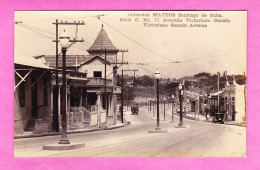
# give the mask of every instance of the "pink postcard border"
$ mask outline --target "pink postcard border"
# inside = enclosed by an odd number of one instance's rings
[[[260,14],[260,1],[254,0],[216,0],[212,1],[206,0],[178,0],[172,1],[168,0],[162,1],[154,1],[150,0],[140,1],[109,0],[105,1],[97,0],[79,0],[75,1],[63,0],[52,0],[44,1],[36,0],[32,1],[28,0],[15,0],[11,1],[3,0],[1,2],[0,19],[1,23],[0,32],[0,50],[1,54],[0,71],[1,82],[0,89],[0,111],[1,115],[0,126],[0,167],[4,169],[88,169],[86,168],[96,169],[172,169],[246,169],[244,168],[255,169],[260,166],[260,147],[258,146],[260,138],[258,134],[260,130],[258,123],[259,121],[259,101],[257,97],[259,96],[259,80],[258,71],[260,63],[259,55],[260,35],[260,22],[259,18]],[[14,10],[246,10],[248,17],[248,29],[247,74],[247,156],[242,158],[14,158],[13,155],[13,90],[13,79],[14,31]]]

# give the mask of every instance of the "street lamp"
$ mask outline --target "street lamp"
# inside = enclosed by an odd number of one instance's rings
[[[61,105],[62,123],[62,132],[60,142],[59,140],[58,144],[70,144],[70,143],[67,137],[67,129],[66,112],[66,77],[66,54],[67,48],[69,44],[69,38],[64,29],[64,31],[59,38],[60,44],[62,48],[62,52],[63,56],[62,55],[63,60],[62,75],[62,95],[61,97],[62,101]]]
[[[151,112],[151,99],[149,98],[148,108],[149,112],[150,115]]]
[[[153,113],[153,118],[155,116],[154,113],[154,105],[155,99],[152,99],[152,103]]]
[[[146,106],[148,113],[149,111],[149,98],[147,98]]]
[[[165,104],[166,98],[164,97],[163,101],[164,99],[164,119],[162,120],[166,121],[165,116]]]
[[[159,83],[160,73],[158,69],[157,70],[155,73],[155,76],[157,84],[157,125],[155,129],[156,130],[152,130],[148,132],[150,133],[165,133],[168,131],[166,130],[162,130],[160,127],[160,122],[159,107]]]
[[[174,123],[174,119],[173,110],[173,105],[174,99],[174,95],[172,95],[172,121],[169,123]]]
[[[182,101],[183,91],[183,87],[181,83],[179,85],[179,94],[180,108],[180,122],[178,126],[175,127],[186,127],[184,126],[183,125],[183,120],[182,105]]]

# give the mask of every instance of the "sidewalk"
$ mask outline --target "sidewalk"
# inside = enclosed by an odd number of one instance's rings
[[[190,113],[185,114],[187,115],[183,115],[183,117],[191,120],[202,121],[211,123],[212,121],[211,117],[208,115],[208,121],[206,121],[206,117],[203,115],[199,115],[199,118],[197,114],[195,119],[195,115]],[[246,127],[246,124],[242,124],[241,122],[241,124],[234,121],[225,121],[224,124],[226,125],[230,125],[241,126]]]
[[[196,115],[193,113],[186,113],[185,116],[183,112],[183,117],[187,119],[198,121],[209,122],[207,123],[212,123],[212,119],[208,114],[208,119],[207,121],[205,115]],[[246,127],[246,124],[240,123],[238,123],[234,121],[225,121],[224,124],[227,125],[232,125]],[[171,111],[172,109],[168,107],[166,107],[167,111],[166,109],[166,113],[170,112],[171,113],[173,112]],[[179,116],[179,113],[178,115],[175,111],[174,114],[175,115]],[[150,112],[148,111],[147,111],[148,113]],[[155,116],[154,118],[156,118]]]
[[[95,131],[105,130],[109,130],[122,127],[126,125],[126,123],[117,122],[117,124],[116,125],[112,125],[108,126],[102,125],[99,127],[98,126],[90,128],[91,129],[81,129],[71,130],[67,130],[67,134],[80,133],[90,132]],[[61,132],[53,132],[38,134],[34,134],[31,132],[24,132],[23,134],[17,135],[14,136],[14,139],[25,138],[40,137],[44,136],[48,136],[61,135]]]

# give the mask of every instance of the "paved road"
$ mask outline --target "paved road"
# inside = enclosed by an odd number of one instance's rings
[[[128,126],[117,129],[91,132],[86,133],[70,134],[68,136],[71,142],[82,142],[86,144],[86,148],[69,151],[45,151],[41,149],[43,145],[57,142],[61,136],[54,136],[24,139],[16,139],[14,142],[15,156],[22,157],[38,157],[42,156],[63,157],[205,157],[228,157],[232,156],[236,157],[245,156],[246,150],[246,128],[237,126],[219,124],[215,124],[204,122],[184,119],[184,123],[186,124],[186,128],[175,128],[179,118],[175,115],[174,120],[175,118],[176,123],[170,125],[169,121],[161,121],[161,125],[162,129],[168,130],[168,133],[158,134],[152,134],[147,132],[150,130],[155,129],[156,123],[156,118],[151,115],[144,109],[140,109],[139,115],[131,115],[130,112],[126,112],[125,118],[132,123]],[[166,119],[171,121],[171,111],[166,108]],[[163,119],[163,110],[161,110],[161,119]]]

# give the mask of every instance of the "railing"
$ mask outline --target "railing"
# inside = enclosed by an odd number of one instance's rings
[[[87,73],[75,72],[71,72],[70,74],[69,72],[69,77],[83,78],[87,78]]]
[[[70,125],[74,125],[75,123],[79,123],[79,122],[83,123],[87,121],[90,121],[91,117],[90,119],[90,112],[84,107],[70,107],[70,110],[67,121],[69,122],[66,122]]]
[[[106,114],[105,110],[101,109],[99,111],[97,105],[93,105],[88,110],[84,107],[70,107],[70,112],[67,113],[67,123],[70,131],[71,130],[87,128],[91,128],[93,126],[100,126],[100,125],[105,123],[106,121]],[[60,123],[61,121],[61,115],[60,117]]]
[[[96,77],[91,77],[87,79],[89,80],[88,85],[105,85],[105,81],[104,78]],[[106,85],[108,86],[112,86],[113,84],[112,85],[112,80],[111,79],[107,79]]]

